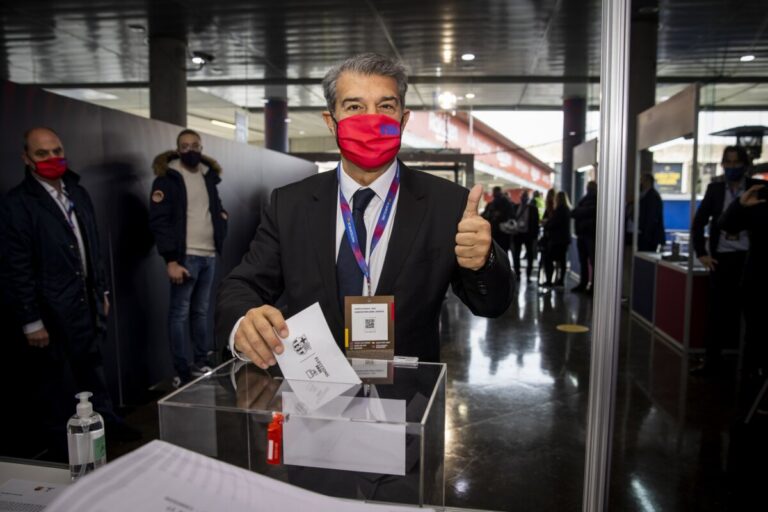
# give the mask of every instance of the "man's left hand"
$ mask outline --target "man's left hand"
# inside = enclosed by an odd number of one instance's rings
[[[475,185],[470,192],[462,219],[458,225],[455,251],[459,266],[472,270],[479,270],[484,266],[488,257],[492,243],[490,223],[479,214],[479,204],[483,189],[482,185]]]
[[[748,207],[752,207],[758,204],[767,202],[765,201],[767,200],[759,198],[759,194],[760,190],[766,186],[764,185],[754,185],[748,189],[748,190],[741,194],[739,200],[742,206]]]

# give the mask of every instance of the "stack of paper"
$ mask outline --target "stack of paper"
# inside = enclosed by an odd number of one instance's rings
[[[423,508],[396,505],[372,504],[329,497],[309,491],[221,462],[162,441],[153,441],[141,448],[112,462],[88,475],[69,487],[47,508],[45,512],[95,512],[107,510],[111,512],[163,512],[174,511],[185,512],[244,511],[311,510],[315,512],[354,512],[361,511],[384,512],[424,512]]]

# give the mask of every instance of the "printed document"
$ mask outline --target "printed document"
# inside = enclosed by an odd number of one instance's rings
[[[236,512],[310,510],[314,512],[423,512],[428,509],[400,505],[374,504],[330,497],[302,489],[291,485],[190,451],[162,441],[156,440],[107,464],[68,487],[46,508],[46,512],[137,512],[163,512],[172,511],[195,512]]]

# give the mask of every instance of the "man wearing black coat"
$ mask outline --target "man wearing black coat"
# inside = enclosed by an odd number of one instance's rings
[[[31,392],[34,412],[40,414],[37,425],[42,425],[42,435],[49,451],[47,456],[53,460],[66,460],[66,420],[74,413],[76,402],[74,395],[80,391],[92,391],[94,407],[110,423],[118,422],[106,386],[100,348],[106,329],[106,320],[109,310],[108,291],[101,257],[94,210],[88,193],[79,183],[79,176],[68,169],[62,144],[55,132],[46,128],[35,128],[26,133],[23,157],[26,167],[24,180],[4,197],[0,222],[3,260],[1,280],[14,324],[4,329],[19,332],[8,348],[25,392]],[[35,423],[25,421],[20,415],[18,429],[26,434]]]
[[[477,184],[471,192],[453,183],[410,169],[396,159],[402,129],[407,123],[410,112],[404,106],[407,82],[404,66],[384,56],[366,53],[349,59],[326,74],[323,84],[328,110],[322,116],[341,149],[341,161],[336,173],[323,173],[275,190],[250,247],[242,261],[220,285],[217,303],[217,328],[220,335],[229,337],[232,350],[264,368],[276,364],[275,356],[285,349],[276,332],[284,338],[289,335],[285,319],[318,301],[337,343],[344,349],[343,299],[367,294],[394,296],[395,355],[416,356],[423,361],[439,361],[439,315],[448,285],[473,313],[485,316],[500,316],[511,303],[513,289],[509,260],[492,240],[490,224],[477,213],[482,187]],[[353,255],[352,242],[359,240],[358,252]],[[286,306],[281,310],[276,307],[281,296]],[[374,237],[381,242],[372,249]],[[351,206],[342,207],[351,198]]]
[[[708,323],[705,362],[701,365],[691,369],[693,375],[707,375],[717,370],[721,361],[721,349],[729,339],[731,345],[738,346],[741,327],[742,298],[741,283],[746,257],[750,244],[749,236],[746,231],[732,232],[722,231],[718,223],[721,215],[745,191],[759,182],[746,177],[749,158],[743,147],[730,146],[724,149],[721,164],[724,170],[723,180],[710,183],[694,218],[692,228],[693,243],[696,255],[702,265],[710,271],[709,278]],[[705,242],[705,228],[709,224],[709,244]]]
[[[535,279],[533,272],[533,263],[536,253],[536,242],[538,238],[539,230],[539,224],[538,209],[534,202],[530,201],[528,192],[524,190],[515,217],[517,224],[517,232],[512,235],[513,249],[513,262],[515,275],[519,280],[521,277],[521,264],[520,257],[523,246],[526,250],[527,272],[527,281],[532,283]]]
[[[577,238],[577,245],[580,267],[580,282],[570,291],[577,292],[585,292],[591,284],[590,275],[590,265],[594,273],[595,249],[597,214],[597,185],[595,181],[588,181],[587,186],[587,193],[579,202],[572,212],[571,215],[575,222],[575,231]]]
[[[744,392],[751,400],[759,388],[768,378],[768,338],[765,331],[765,315],[768,310],[768,268],[765,264],[768,260],[768,184],[762,181],[753,185],[742,194],[737,201],[733,201],[721,217],[719,223],[720,229],[730,233],[737,233],[746,230],[749,236],[750,246],[746,258],[742,282],[743,307],[745,320],[745,339],[743,360],[745,379]]]
[[[494,186],[492,192],[493,199],[487,204],[482,216],[491,223],[491,231],[492,239],[501,247],[506,255],[510,247],[510,235],[501,230],[500,225],[510,219],[513,215],[514,209],[513,205],[506,195],[499,186]]]
[[[641,176],[640,187],[641,194],[639,203],[638,236],[638,251],[646,251],[655,252],[660,245],[663,246],[665,242],[665,232],[663,214],[663,202],[661,197],[654,187],[655,180],[653,174],[646,173]]]
[[[227,230],[228,215],[221,202],[217,187],[222,169],[214,159],[202,154],[201,136],[193,130],[185,129],[177,137],[177,148],[157,155],[153,163],[153,170],[157,176],[152,185],[149,214],[150,228],[154,235],[158,251],[166,263],[166,269],[171,285],[169,308],[169,333],[170,349],[176,374],[172,383],[176,387],[210,370],[213,341],[209,327],[209,303],[213,285],[217,254],[221,254]]]

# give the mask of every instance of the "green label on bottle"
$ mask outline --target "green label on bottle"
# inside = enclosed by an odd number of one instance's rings
[[[105,436],[101,435],[93,440],[93,447],[94,461],[98,463],[99,462],[106,457],[106,449]]]

